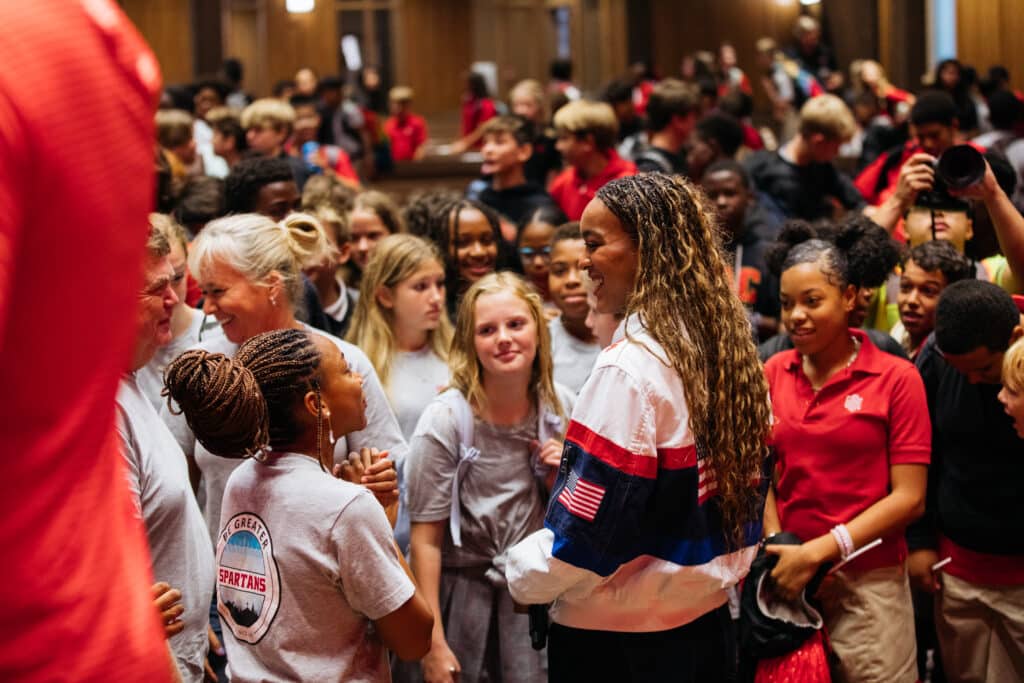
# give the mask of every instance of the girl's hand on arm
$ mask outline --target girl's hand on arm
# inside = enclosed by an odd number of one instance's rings
[[[165,637],[169,638],[182,632],[185,626],[181,619],[184,609],[180,602],[182,596],[179,590],[171,588],[166,582],[157,582],[151,588],[155,605],[165,632]]]

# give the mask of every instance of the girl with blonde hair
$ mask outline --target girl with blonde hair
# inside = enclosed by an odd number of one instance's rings
[[[1002,387],[998,395],[998,400],[1003,404],[1005,412],[1013,419],[1016,432],[1020,437],[1024,439],[1024,340],[1018,340],[1010,346],[1003,358]]]
[[[448,382],[448,353],[453,331],[445,307],[445,275],[443,258],[436,246],[414,235],[392,235],[381,240],[363,275],[361,296],[356,306],[347,340],[365,350],[391,402],[404,436],[410,438],[424,408]]]
[[[436,246],[421,238],[406,234],[389,236],[380,241],[363,274],[361,295],[356,306],[347,340],[365,350],[385,391],[404,437],[410,438],[424,409],[448,383],[448,353],[452,337],[452,327],[446,311],[444,260]],[[409,518],[406,504],[406,479],[403,466],[398,472],[400,492],[402,499],[395,534],[401,548],[407,551],[409,542]]]
[[[436,614],[431,650],[422,663],[422,676],[426,681],[542,680],[545,676],[545,655],[531,648],[527,615],[516,613],[503,579],[506,550],[542,525],[549,483],[560,458],[564,417],[573,404],[571,391],[554,384],[548,332],[540,297],[521,277],[508,273],[494,273],[479,280],[467,290],[461,302],[449,360],[452,375],[450,387],[426,408],[413,437],[408,466],[410,516],[412,520],[411,565]]]

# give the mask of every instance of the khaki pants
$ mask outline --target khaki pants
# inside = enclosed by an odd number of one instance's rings
[[[822,603],[825,622],[834,652],[840,661],[836,683],[882,682],[887,683],[915,683],[917,679],[916,644],[910,589],[904,566],[882,568],[852,575],[841,571],[824,581],[818,596]]]
[[[941,578],[942,590],[936,597],[936,626],[946,675],[950,683],[1024,681],[1024,586],[990,586],[975,584],[944,573]]]

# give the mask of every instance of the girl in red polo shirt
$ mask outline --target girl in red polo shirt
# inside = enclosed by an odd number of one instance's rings
[[[879,351],[861,330],[847,328],[847,317],[855,305],[857,274],[851,270],[851,256],[867,232],[857,224],[840,228],[833,243],[784,231],[783,240],[769,257],[769,267],[781,275],[782,320],[796,347],[770,358],[765,369],[772,395],[774,419],[773,442],[778,457],[775,482],[766,503],[765,532],[792,531],[805,541],[799,546],[767,546],[767,551],[780,557],[772,574],[778,594],[787,599],[796,598],[822,564],[841,561],[859,548],[879,538],[882,544],[856,558],[826,580],[818,594],[833,647],[840,660],[841,681],[917,681],[912,599],[904,566],[907,551],[903,533],[905,526],[923,513],[930,448],[930,424],[922,380],[910,362]]]

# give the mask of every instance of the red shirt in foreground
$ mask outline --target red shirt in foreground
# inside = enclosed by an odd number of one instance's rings
[[[548,191],[550,195],[566,215],[570,221],[578,221],[587,205],[594,197],[599,189],[612,180],[637,174],[635,163],[622,159],[613,148],[607,152],[609,161],[600,174],[589,178],[582,178],[575,167],[570,166],[557,175],[552,181]]]
[[[0,584],[0,681],[168,681],[172,665],[152,600],[150,560],[141,524],[135,517],[115,431],[115,394],[120,376],[130,365],[147,224],[154,193],[154,111],[161,78],[153,55],[112,0],[39,0],[6,4],[0,29],[0,59],[15,67],[0,70],[0,387],[3,455],[0,459],[0,545],[4,550],[3,580]]]
[[[791,349],[769,358],[765,368],[771,394],[774,418],[772,440],[777,453],[776,503],[782,530],[797,534],[804,542],[825,534],[837,524],[846,524],[889,493],[891,465],[930,463],[931,428],[923,381],[912,363],[878,350],[861,330],[849,330],[860,342],[860,350],[853,364],[837,373],[815,394],[803,370],[800,352]],[[846,568],[856,571],[896,565],[906,559],[907,549],[902,531],[884,539],[881,545],[851,562]]]
[[[423,117],[413,114],[405,114],[398,116],[392,116],[387,119],[384,125],[384,130],[390,141],[391,156],[394,161],[408,161],[413,159],[416,152],[425,142],[427,138],[427,126]]]

